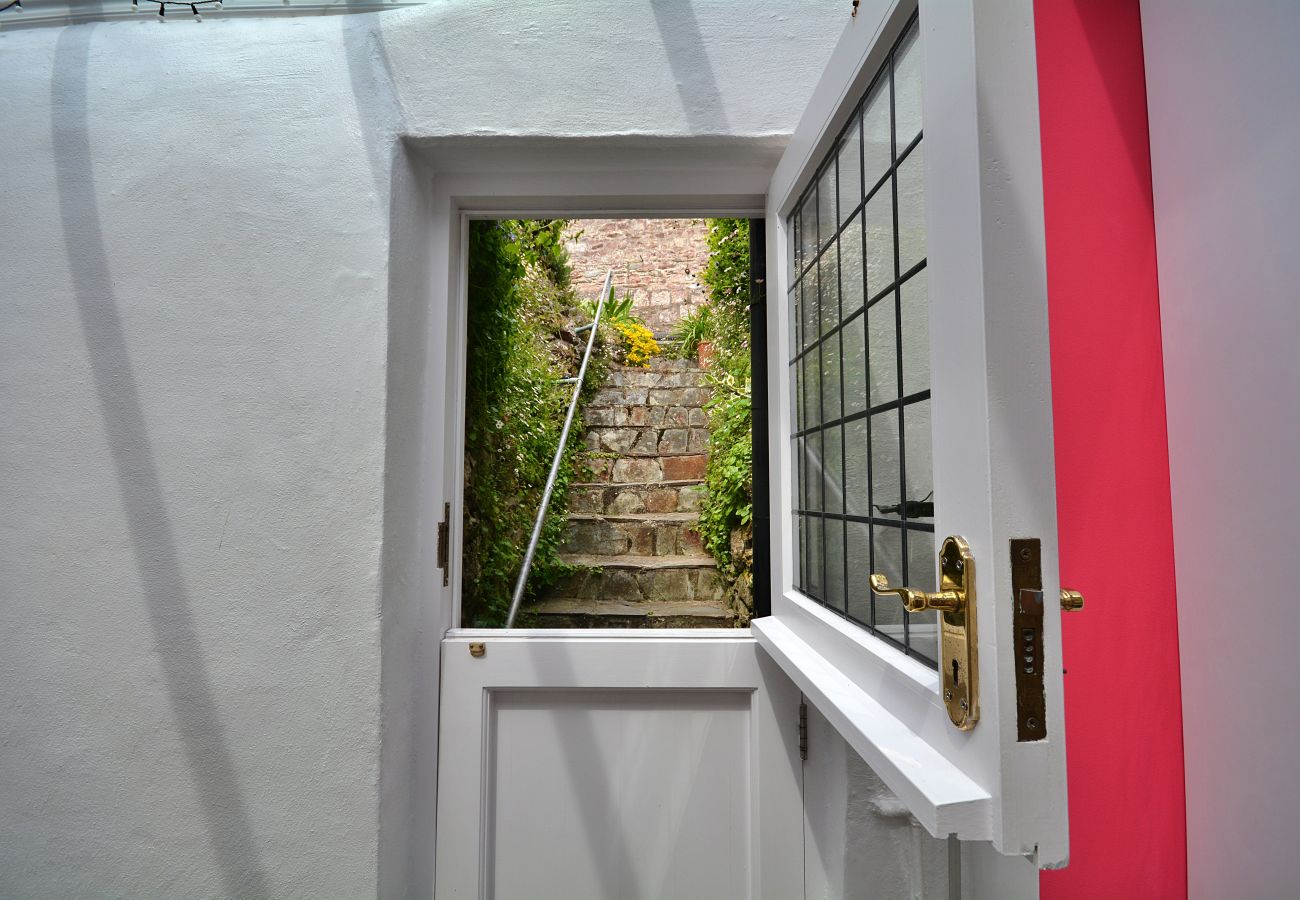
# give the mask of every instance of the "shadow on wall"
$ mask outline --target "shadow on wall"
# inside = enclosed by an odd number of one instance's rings
[[[169,518],[113,286],[105,242],[97,208],[88,122],[88,64],[90,43],[99,27],[91,24],[63,29],[56,44],[51,102],[55,176],[63,233],[78,313],[153,634],[153,642],[225,895],[265,897],[271,892],[215,702],[179,562],[173,526]]]

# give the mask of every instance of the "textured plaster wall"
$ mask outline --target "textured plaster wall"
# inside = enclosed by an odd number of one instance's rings
[[[1246,16],[1238,3],[1143,0],[1141,7],[1149,113],[1176,570],[1186,786],[1188,894],[1194,898],[1295,896],[1300,888],[1300,862],[1293,839],[1300,787],[1294,764],[1300,753],[1300,714],[1292,663],[1300,631],[1292,589],[1300,506],[1296,462],[1300,457],[1300,308],[1296,301],[1300,262],[1294,248],[1300,229],[1300,185],[1295,162],[1300,139],[1299,5],[1283,2],[1254,3]]]
[[[708,297],[700,277],[708,261],[708,225],[704,219],[586,219],[573,221],[567,246],[573,268],[573,284],[583,297],[595,297],[600,293],[608,269],[614,268],[613,288],[618,297],[631,296],[635,313],[659,336],[667,336],[676,322],[698,309]]]
[[[0,74],[6,87],[0,142],[0,243],[5,247],[0,322],[0,896],[304,896],[429,895],[437,640],[449,611],[428,555],[441,505],[441,358],[431,353],[446,324],[428,300],[428,164],[404,150],[426,139],[474,136],[777,139],[791,130],[846,13],[840,5],[809,1],[760,10],[738,3],[573,1],[514,6],[468,1],[362,16],[160,22],[144,21],[0,32]]]

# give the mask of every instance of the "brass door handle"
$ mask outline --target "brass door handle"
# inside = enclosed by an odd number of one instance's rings
[[[1077,611],[1084,609],[1084,597],[1080,592],[1068,589],[1060,588],[1060,606],[1063,611]]]
[[[951,612],[960,610],[965,602],[964,592],[950,590],[931,593],[916,590],[906,587],[891,587],[885,575],[881,574],[872,574],[868,581],[873,592],[880,595],[895,594],[901,599],[906,610],[910,613],[932,610]]]
[[[942,698],[951,722],[960,730],[967,731],[974,727],[979,718],[975,580],[975,562],[968,543],[959,535],[945,538],[940,551],[940,576],[939,591],[931,593],[906,587],[892,587],[884,574],[870,574],[869,582],[872,592],[882,595],[896,595],[910,614],[930,610],[939,611],[939,669]]]

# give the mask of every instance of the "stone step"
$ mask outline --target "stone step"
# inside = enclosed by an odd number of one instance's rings
[[[570,598],[552,598],[524,607],[526,613],[537,616],[536,627],[598,628],[693,627],[733,627],[737,621],[734,612],[722,602],[664,601],[635,602]]]
[[[647,387],[666,388],[689,387],[708,387],[707,373],[700,368],[665,371],[658,371],[636,367],[612,367],[607,376],[606,385],[617,387]]]
[[[616,558],[621,555],[664,556],[705,556],[699,532],[697,514],[676,512],[607,516],[588,514],[569,514],[561,552]]]
[[[708,457],[703,453],[686,455],[637,457],[628,456],[612,457],[586,455],[582,462],[592,473],[592,478],[598,482],[618,484],[675,481],[699,481],[704,479]]]
[[[697,512],[705,490],[701,481],[683,480],[619,484],[595,483],[571,483],[569,489],[569,509],[571,514],[592,513],[610,515],[641,513]]]
[[[708,425],[708,412],[702,407],[662,406],[633,405],[629,406],[587,406],[584,410],[584,423],[587,428],[607,426],[666,427],[703,427]]]
[[[703,407],[711,397],[712,391],[706,387],[693,387],[603,386],[597,390],[585,406],[587,410],[603,407],[624,407],[639,406],[662,407]]]
[[[704,428],[669,428],[608,426],[588,428],[584,436],[585,448],[591,452],[611,452],[629,456],[659,457],[706,453],[708,448],[708,431]]]
[[[583,567],[583,571],[562,578],[551,592],[551,596],[587,600],[701,602],[713,602],[723,598],[724,586],[712,557],[631,555],[609,557],[585,554],[561,554],[560,559],[567,564]]]

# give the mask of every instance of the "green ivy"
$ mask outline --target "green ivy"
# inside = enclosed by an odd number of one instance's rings
[[[576,299],[569,288],[569,267],[562,240],[563,220],[536,222],[472,222],[469,237],[469,288],[465,463],[463,624],[473,627],[503,626],[572,391],[559,380],[577,371],[572,345],[560,337],[569,324]],[[567,486],[572,477],[580,441],[570,440],[528,582],[528,597],[534,596],[569,571],[559,558],[567,503]]]
[[[718,562],[725,577],[733,586],[751,583],[752,558],[747,550],[739,557],[733,554],[732,535],[738,533],[747,540],[752,534],[752,421],[750,351],[750,272],[748,220],[740,219],[718,219],[709,221],[709,260],[701,276],[708,291],[707,307],[708,337],[716,343],[710,379],[714,395],[708,406],[710,451],[706,474],[706,493],[701,505],[700,530],[704,547]]]

